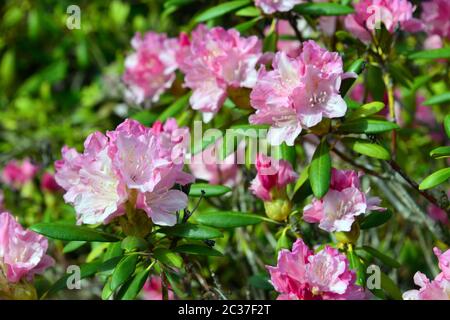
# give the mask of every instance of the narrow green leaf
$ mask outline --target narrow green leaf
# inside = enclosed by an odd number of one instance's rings
[[[394,281],[389,278],[385,273],[381,272],[381,288],[387,293],[390,298],[397,300],[402,300],[402,294],[400,290],[397,286]]]
[[[285,230],[282,230],[281,234],[277,241],[276,250],[277,252],[283,249],[290,249],[292,245],[292,241],[291,240],[287,234],[287,228],[283,229]]]
[[[419,188],[420,190],[424,190],[432,188],[443,183],[449,179],[450,177],[450,166],[449,168],[445,168],[437,171],[427,177],[420,183]]]
[[[220,185],[212,185],[204,183],[197,183],[191,185],[189,193],[189,196],[196,197],[200,197],[202,194],[202,190],[204,193],[204,197],[212,197],[221,196],[231,191],[232,190],[228,187]]]
[[[139,258],[138,254],[131,254],[133,255],[124,256],[119,263],[115,269],[112,275],[111,283],[110,288],[114,291],[128,280],[134,272]]]
[[[178,99],[164,110],[164,111],[157,119],[163,122],[167,120],[169,118],[174,117],[182,112],[183,109],[188,106],[189,103],[190,93],[188,93]]]
[[[231,211],[220,211],[218,212],[210,212],[197,215],[195,217],[196,222],[203,225],[219,228],[233,228],[257,224],[265,220],[260,216],[248,213],[235,212]]]
[[[327,141],[323,140],[316,149],[311,162],[310,167],[309,174],[309,178],[312,190],[314,195],[318,198],[322,198],[328,191],[330,183],[331,171],[331,158],[329,152],[329,147]]]
[[[444,48],[436,49],[420,51],[413,53],[408,56],[409,58],[414,60],[421,59],[449,59],[450,57],[450,47],[446,47]]]
[[[183,264],[183,261],[181,257],[177,254],[168,249],[164,248],[156,248],[153,252],[154,255],[157,260],[167,265],[177,268],[181,268]]]
[[[181,245],[175,248],[174,251],[179,253],[196,255],[217,256],[223,256],[223,254],[217,250],[214,249],[207,246],[202,245],[190,244],[184,244],[186,245]]]
[[[360,229],[368,229],[377,227],[384,224],[389,220],[390,220],[392,216],[392,212],[388,210],[386,211],[375,211],[364,217],[360,224]]]
[[[49,238],[62,240],[69,241],[77,241],[100,242],[115,242],[121,240],[117,236],[93,229],[88,227],[78,226],[66,223],[40,223],[34,225],[30,227],[30,229]]]
[[[434,149],[430,152],[430,156],[437,159],[445,157],[450,157],[450,146],[442,146],[444,147],[439,147]]]
[[[108,277],[107,281],[106,281],[102,290],[102,292],[101,296],[102,300],[108,300],[113,293],[113,291],[110,286],[111,284],[111,277]]]
[[[262,18],[261,15],[250,20],[239,24],[234,27],[237,30],[241,33],[246,31],[256,25]]]
[[[169,236],[173,236],[183,238],[198,240],[202,240],[218,238],[223,237],[223,234],[219,230],[209,227],[186,223],[187,224],[179,224],[172,227],[164,227],[159,230],[160,232],[165,234]]]
[[[358,75],[362,73],[365,68],[366,63],[364,59],[357,59],[351,64],[346,72],[352,72]],[[347,78],[342,81],[340,89],[340,93],[342,97],[345,97],[348,92],[357,79],[358,78]]]
[[[86,241],[71,241],[65,245],[63,249],[63,253],[69,253],[74,251],[78,249],[83,246],[83,245],[87,243]]]
[[[249,7],[245,7],[239,10],[235,13],[237,16],[252,17],[257,17],[261,15],[261,11],[257,8],[253,6],[247,6]]]
[[[390,153],[386,149],[379,145],[371,142],[367,140],[351,138],[344,138],[343,141],[346,145],[350,146],[351,149],[356,152],[373,158],[384,160],[390,160]]]
[[[367,246],[363,246],[362,249],[368,253],[373,257],[379,260],[385,264],[391,267],[395,268],[399,268],[400,266],[400,264],[394,259],[382,253],[374,248]]]
[[[444,128],[447,136],[450,140],[450,114],[449,114],[445,116],[444,121]]]
[[[345,122],[339,127],[338,131],[346,133],[365,133],[372,134],[385,132],[394,130],[399,129],[398,125],[392,122],[387,121],[378,119],[364,118],[360,118],[362,119],[358,119],[351,121]]]
[[[324,16],[337,16],[350,14],[354,12],[353,8],[348,6],[335,3],[329,3],[323,2],[325,3],[308,3],[300,4],[294,7],[294,11],[303,15]]]
[[[377,113],[382,110],[385,106],[385,104],[381,102],[370,102],[372,103],[365,104],[361,106],[352,112],[347,118],[348,121],[354,120],[360,118],[365,118],[372,115]]]
[[[446,103],[450,102],[450,92],[445,92],[445,93],[434,96],[424,101],[423,105],[428,106],[437,105]]]
[[[149,275],[150,271],[150,269],[146,269],[137,273],[133,278],[123,294],[121,295],[120,299],[123,300],[131,300],[135,299],[142,289]]]
[[[211,8],[209,8],[198,15],[194,18],[194,22],[198,23],[213,19],[224,15],[228,13],[236,10],[250,3],[250,0],[237,0],[235,1],[230,1],[223,3]]]

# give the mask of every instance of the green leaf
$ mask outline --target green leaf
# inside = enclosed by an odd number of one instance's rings
[[[368,253],[373,257],[379,260],[385,264],[391,267],[395,268],[399,268],[400,266],[400,264],[394,259],[390,257],[371,247],[367,246],[363,246],[362,249]]]
[[[261,15],[250,20],[239,24],[234,27],[237,30],[242,33],[243,32],[244,32],[256,25],[262,18]]]
[[[446,157],[450,157],[450,146],[442,146],[444,147],[439,147],[434,149],[430,152],[430,156],[437,159]]]
[[[450,57],[450,47],[445,47],[447,48],[443,48],[428,50],[420,51],[413,53],[408,56],[409,58],[414,60],[421,59],[449,59]]]
[[[134,276],[132,280],[127,287],[125,291],[121,296],[120,300],[131,300],[135,299],[142,289],[149,275],[150,271],[150,269],[146,269],[146,270],[141,271]]]
[[[385,104],[381,102],[370,102],[372,103],[365,104],[361,106],[351,113],[347,118],[348,122],[349,121],[361,118],[365,118],[372,115],[377,113],[382,110],[385,106]]]
[[[87,243],[86,241],[71,241],[65,245],[63,249],[63,253],[69,253],[74,251],[78,249],[83,246],[83,245]]]
[[[272,23],[269,34],[265,36],[264,40],[263,41],[263,52],[276,52],[277,46],[278,34],[277,34],[274,22],[272,22]]]
[[[121,248],[126,251],[128,252],[136,250],[146,250],[149,246],[148,242],[144,239],[139,237],[133,236],[127,236],[121,243]]]
[[[438,95],[432,97],[424,101],[423,105],[428,106],[443,104],[449,102],[450,102],[450,92],[445,92],[445,93]]]
[[[158,118],[158,116],[148,110],[145,110],[138,112],[131,115],[131,118],[136,120],[145,126],[151,126]]]
[[[362,73],[365,68],[366,63],[364,59],[356,59],[350,66],[346,72],[353,72],[357,74],[358,75]],[[358,78],[347,78],[342,81],[340,89],[340,93],[342,97],[345,97],[349,90]]]
[[[285,230],[282,230],[281,234],[277,241],[276,248],[276,250],[277,252],[281,250],[282,249],[290,249],[292,245],[292,241],[291,240],[287,234],[287,228],[283,229]]]
[[[190,187],[189,196],[194,197],[200,197],[202,194],[202,190],[204,193],[204,197],[214,197],[223,195],[231,191],[232,190],[228,187],[220,185],[212,185],[204,183],[195,183],[197,184],[192,184]]]
[[[114,291],[123,284],[131,277],[135,270],[139,257],[137,254],[130,254],[132,255],[125,256],[121,259],[114,271],[112,275],[110,288]]]
[[[366,282],[366,269],[360,257],[352,250],[353,251],[347,251],[347,255],[349,262],[350,268],[354,270],[355,271],[357,276],[356,283],[356,284],[360,286],[364,286]]]
[[[264,273],[260,273],[252,276],[249,278],[249,285],[255,288],[269,291],[270,290],[275,290],[269,281],[268,275]]]
[[[402,300],[402,294],[400,290],[395,283],[395,282],[390,279],[385,273],[381,272],[381,282],[380,280],[381,287],[388,295],[390,297],[393,299],[398,300]]]
[[[154,255],[157,260],[165,264],[176,268],[179,269],[183,266],[183,259],[177,254],[168,249],[164,248],[156,248],[153,252]]]
[[[223,256],[223,254],[217,250],[214,249],[207,246],[202,245],[190,244],[184,244],[186,245],[181,245],[175,248],[174,251],[179,253],[196,255],[215,256]]]
[[[376,211],[364,217],[360,224],[360,229],[368,229],[377,227],[384,224],[389,220],[390,220],[392,216],[392,212],[388,210],[386,211]]]
[[[427,177],[420,183],[419,188],[420,190],[424,190],[432,188],[443,183],[449,179],[450,177],[450,168],[445,168],[435,172]]]
[[[186,5],[198,0],[166,0],[164,3],[164,7],[166,8],[174,6],[177,7]]]
[[[198,23],[213,19],[224,15],[228,13],[236,10],[250,3],[250,0],[238,0],[234,1],[229,1],[208,9],[204,11],[198,15],[194,18],[194,22]]]
[[[345,122],[339,127],[338,131],[346,133],[365,133],[372,134],[385,132],[394,130],[399,129],[398,125],[392,122],[387,121],[378,119],[364,118],[354,120]]]
[[[309,165],[306,167],[305,167],[299,176],[299,177],[294,187],[294,196],[299,190],[305,183],[308,179],[309,177]]]
[[[172,227],[164,227],[159,230],[160,232],[165,234],[169,236],[173,236],[183,238],[198,240],[203,240],[223,237],[223,234],[218,230],[210,227],[197,225],[193,224],[186,223],[184,224],[179,224]]]
[[[110,259],[103,262],[101,261],[96,261],[91,263],[85,264],[80,266],[80,279],[88,278],[92,276],[99,272],[108,271],[114,269],[118,262],[120,261],[121,257],[117,257]],[[67,274],[55,282],[52,286],[45,294],[45,296],[51,295],[59,291],[67,288],[67,281],[72,274]]]
[[[306,3],[295,6],[293,10],[303,15],[326,16],[337,16],[350,14],[354,12],[353,8],[348,6],[335,3],[327,3]]]
[[[41,223],[33,225],[30,229],[49,238],[62,240],[69,241],[77,241],[100,242],[115,242],[121,240],[117,236],[100,231],[90,228],[86,227],[78,226],[66,223]]]
[[[107,281],[106,281],[102,290],[102,292],[101,296],[102,300],[108,300],[113,293],[113,291],[110,286],[111,284],[111,277],[108,277]]]
[[[358,153],[374,158],[384,160],[390,160],[390,153],[386,149],[379,145],[371,142],[367,140],[351,138],[344,138],[343,141],[345,144],[349,145],[352,150]]]
[[[450,114],[449,114],[445,116],[444,121],[444,128],[447,136],[450,140]]]
[[[197,215],[195,217],[196,222],[203,225],[219,228],[233,228],[257,224],[263,221],[265,219],[260,216],[248,213],[235,212],[231,211],[220,211],[218,212],[210,212]]]
[[[239,10],[235,13],[237,16],[252,17],[257,17],[261,15],[261,11],[257,8],[253,6],[249,6]]]
[[[312,190],[314,195],[318,198],[322,198],[328,191],[330,183],[331,171],[331,158],[329,152],[329,147],[327,142],[324,139],[319,145],[315,151],[310,165],[309,174],[309,178]]]
[[[174,117],[179,114],[182,113],[183,109],[188,106],[191,93],[188,93],[178,99],[165,109],[163,113],[158,117],[158,120],[163,122],[165,121],[169,118]]]

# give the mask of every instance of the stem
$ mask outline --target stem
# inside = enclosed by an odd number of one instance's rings
[[[388,96],[389,117],[392,122],[396,123],[395,104],[394,91],[391,76],[387,73],[385,73],[383,77],[383,81],[384,81]],[[397,134],[395,130],[393,130],[392,133],[392,158],[394,159],[396,158],[397,148]]]
[[[425,198],[430,202],[438,207],[442,208],[446,213],[450,215],[450,210],[448,207],[443,209],[439,202],[432,194],[425,190],[420,190],[418,184],[408,176],[394,160],[390,160],[392,161],[387,161],[387,162],[393,170],[399,174],[409,185]]]

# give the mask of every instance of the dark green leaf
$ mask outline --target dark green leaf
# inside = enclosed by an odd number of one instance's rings
[[[354,120],[345,122],[337,129],[341,132],[350,133],[365,133],[372,134],[385,132],[394,130],[399,129],[398,125],[392,122],[387,121],[378,119],[363,118]]]
[[[353,72],[357,74],[358,75],[362,73],[362,72],[365,68],[366,63],[364,59],[358,59],[351,64],[347,71],[348,72]],[[340,89],[340,93],[342,97],[345,97],[349,90],[357,79],[358,78],[347,78],[342,81]]]
[[[185,254],[201,255],[212,256],[222,256],[222,253],[217,250],[214,249],[207,246],[202,245],[190,244],[184,244],[186,245],[181,245],[175,248],[174,251]]]
[[[294,11],[295,11],[303,15],[326,16],[337,16],[350,14],[354,12],[354,9],[351,7],[335,3],[329,3],[323,2],[325,3],[308,3],[300,4],[294,7]]]
[[[157,260],[167,265],[177,268],[181,268],[183,264],[183,259],[177,254],[168,249],[164,248],[156,248],[153,252],[154,255]]]
[[[164,227],[159,230],[160,232],[165,234],[169,236],[173,236],[183,238],[198,240],[203,240],[223,237],[223,234],[219,230],[209,227],[186,223],[187,224],[179,224],[172,227]]]
[[[256,25],[262,18],[263,17],[256,17],[250,20],[239,24],[234,27],[237,30],[242,33],[243,32],[244,32]]]
[[[115,242],[121,240],[117,236],[96,230],[88,227],[78,226],[66,223],[40,223],[30,227],[30,229],[38,233],[50,238],[68,241],[77,241],[100,242]]]
[[[135,275],[121,296],[121,300],[132,300],[136,298],[136,297],[142,289],[148,277],[150,270],[151,269],[148,269],[141,271]]]
[[[387,293],[390,298],[397,300],[402,300],[402,294],[400,290],[397,286],[394,281],[389,278],[385,273],[381,272],[381,288]]]
[[[386,255],[371,247],[367,246],[363,246],[362,249],[368,253],[373,257],[379,260],[385,264],[391,267],[395,268],[399,268],[400,266],[400,264],[394,259]]]
[[[204,197],[214,197],[223,195],[231,191],[232,190],[228,187],[220,185],[214,185],[203,183],[195,183],[197,184],[192,184],[190,188],[189,196],[196,197],[200,197],[202,194],[202,190],[204,193]]]
[[[129,252],[135,250],[146,250],[149,246],[146,240],[142,238],[134,236],[127,236],[123,241],[122,239],[121,248],[124,250]]]
[[[364,217],[360,224],[360,228],[363,229],[368,229],[377,227],[386,223],[392,216],[392,212],[388,210],[389,211],[375,211]]]
[[[194,22],[198,23],[213,19],[224,15],[228,13],[236,10],[250,3],[250,0],[237,0],[235,1],[228,1],[220,4],[214,7],[208,9],[204,11],[194,18]]]
[[[218,212],[210,212],[197,215],[195,217],[196,222],[203,225],[219,228],[233,228],[257,224],[263,221],[265,219],[260,216],[248,213],[244,213],[228,211],[220,211]]]
[[[112,276],[110,288],[114,291],[123,284],[131,277],[135,270],[139,257],[137,254],[131,254],[133,255],[124,256],[118,264],[113,273]]]
[[[314,195],[318,198],[322,198],[328,191],[330,183],[331,171],[331,158],[329,152],[329,147],[327,142],[324,139],[318,146],[314,153],[310,166],[309,173],[309,178],[312,190]]]
[[[249,279],[249,285],[255,288],[265,290],[274,290],[273,286],[271,284],[267,275],[268,274],[264,274],[260,273],[262,274],[258,274],[251,276]]]

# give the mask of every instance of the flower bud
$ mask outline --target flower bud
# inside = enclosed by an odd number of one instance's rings
[[[266,215],[271,219],[277,221],[282,221],[286,220],[289,215],[290,214],[292,209],[292,205],[290,201],[286,199],[277,199],[275,200],[269,201],[265,201],[264,204]]]

